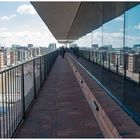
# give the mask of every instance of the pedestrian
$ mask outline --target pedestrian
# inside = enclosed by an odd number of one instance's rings
[[[79,58],[79,47],[76,47],[76,54],[78,60]]]
[[[66,51],[63,45],[60,50],[62,57],[63,59]]]
[[[59,50],[59,54],[61,57],[61,47]]]

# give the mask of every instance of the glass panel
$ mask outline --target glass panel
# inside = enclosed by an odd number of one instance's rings
[[[124,19],[124,15],[122,15],[108,22],[103,25],[103,46],[99,48],[103,55],[102,60],[103,60],[102,79],[103,85],[116,97],[121,101],[122,101],[122,96],[123,96],[122,92],[123,86],[123,76],[122,72],[123,66],[123,35]]]
[[[101,55],[100,49],[102,45],[102,27],[101,27],[97,29],[92,32],[92,45],[91,49],[92,55],[91,54],[92,66],[92,73],[101,83],[102,81],[102,69],[101,64],[102,63],[101,60],[102,53]]]
[[[140,13],[140,5],[139,5],[135,7],[126,12],[125,17],[126,21],[125,22],[126,30],[125,45],[127,49],[126,51],[127,55],[127,58],[125,59],[127,63],[126,64],[126,76],[124,82],[124,101],[125,105],[137,114],[140,115],[140,79],[140,40]]]
[[[35,73],[36,87],[36,92],[37,94],[40,88],[40,83],[41,85],[40,80],[40,59],[39,58],[35,60]]]
[[[32,61],[30,62],[29,62],[25,64],[24,65],[24,90],[25,94],[24,92],[25,98],[25,108],[27,109],[29,106],[34,96],[34,91],[33,82],[34,84],[33,79],[33,61]]]
[[[44,74],[44,57],[41,57],[41,68],[42,80],[42,84],[44,81],[44,77],[45,79]]]

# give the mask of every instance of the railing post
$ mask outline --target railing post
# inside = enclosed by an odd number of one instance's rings
[[[124,53],[124,78],[126,78],[126,55]]]
[[[47,71],[46,75],[48,76],[48,55],[46,55],[46,71]]]
[[[50,55],[49,53],[47,61],[48,63],[48,75],[50,71]]]
[[[89,58],[88,58],[90,61],[90,49],[89,52]]]
[[[98,54],[96,50],[95,55],[95,64],[97,64],[97,62],[98,56],[97,58]]]
[[[33,80],[34,92],[34,99],[36,99],[36,81],[35,68],[35,58],[33,61]]]
[[[118,73],[118,54],[116,54],[117,56],[117,64],[116,73]]]
[[[22,108],[23,114],[22,115],[22,119],[25,119],[25,98],[24,85],[24,64],[22,64],[21,67],[21,90],[22,104]]]
[[[102,52],[100,52],[100,66],[102,66],[101,58],[103,58],[101,56]]]
[[[46,65],[47,67],[46,62],[46,54],[44,57],[44,79],[45,81],[47,76],[45,75],[47,75],[46,70],[47,70]]]
[[[103,63],[103,67],[104,69],[104,64],[105,56],[105,52],[102,52],[102,57]]]
[[[46,69],[47,73],[46,73],[48,77],[48,54],[46,57]]]
[[[109,71],[110,69],[110,51],[109,53]]]
[[[40,87],[42,87],[42,70],[41,61],[41,57],[39,58],[40,62]]]

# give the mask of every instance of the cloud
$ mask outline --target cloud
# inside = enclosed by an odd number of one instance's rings
[[[135,29],[140,29],[140,22],[138,25],[134,26]]]
[[[20,14],[28,14],[35,15],[36,13],[36,12],[32,5],[22,4],[24,5],[19,6],[16,11]]]
[[[9,21],[11,19],[16,17],[15,13],[14,15],[4,16],[0,17],[0,20],[3,21]]]
[[[57,42],[53,36],[47,35],[49,34],[45,31],[46,32],[40,32],[36,31],[34,32],[26,30],[24,31],[16,31],[12,32],[6,31],[0,32],[0,42],[3,46],[4,43],[6,47],[11,47],[12,44],[19,44],[25,46],[28,44],[32,43],[35,46],[43,46],[48,47],[49,43],[56,42]]]
[[[110,43],[113,47],[118,48],[123,47],[123,32],[116,32],[110,33],[104,32],[103,35],[103,43],[102,40],[102,31],[100,30],[96,31],[95,30],[91,36],[92,37],[91,39],[89,35],[88,41],[86,36],[83,36],[85,37],[79,39],[78,44],[80,47],[91,47],[91,41],[92,43],[93,44],[98,44],[99,46],[106,45],[110,45]]]
[[[122,16],[116,18],[113,20],[118,21],[124,21],[124,17]]]
[[[16,14],[12,14],[14,15],[10,15],[9,17],[12,18],[16,17]]]
[[[6,31],[7,29],[3,27],[0,27],[0,31]]]
[[[3,21],[7,21],[11,19],[7,16],[4,16],[0,17],[0,19]]]

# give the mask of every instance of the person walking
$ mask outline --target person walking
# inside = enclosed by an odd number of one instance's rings
[[[66,51],[63,45],[60,50],[62,56],[62,60],[63,59]]]
[[[79,58],[79,47],[76,47],[76,54],[78,60]]]

